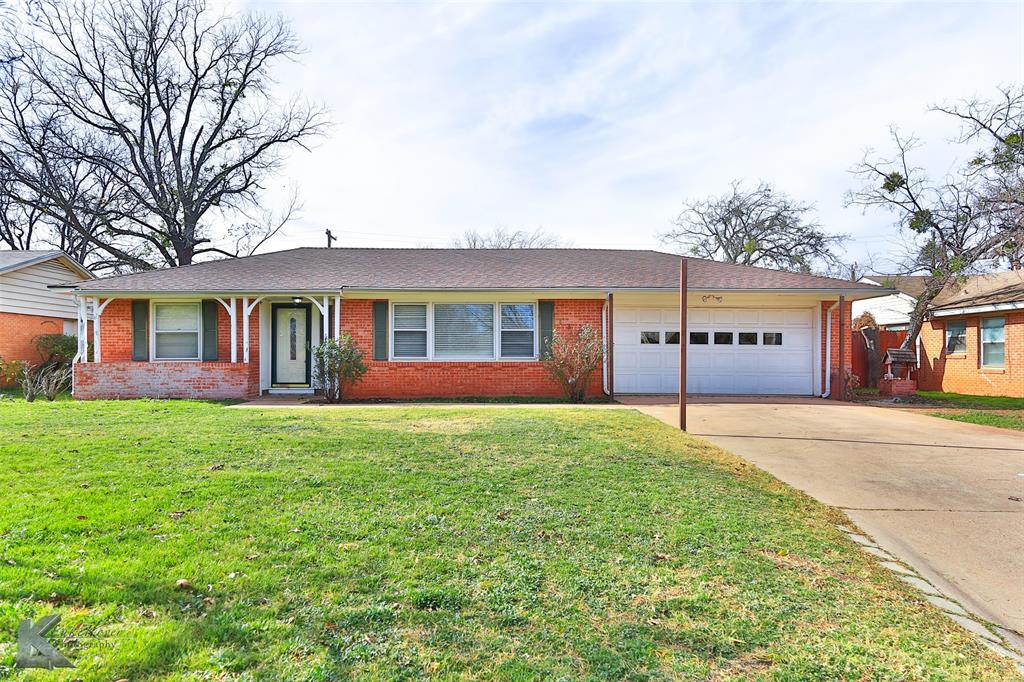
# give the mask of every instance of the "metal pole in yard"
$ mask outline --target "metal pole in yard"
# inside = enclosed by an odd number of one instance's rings
[[[687,355],[687,294],[688,290],[687,277],[687,261],[684,257],[680,259],[680,284],[679,291],[680,295],[679,340],[679,422],[681,431],[686,431],[686,387],[687,369],[686,365]]]

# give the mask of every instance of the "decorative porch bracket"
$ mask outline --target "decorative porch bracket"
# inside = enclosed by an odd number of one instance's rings
[[[229,303],[220,298],[215,299],[223,306],[229,315],[231,348],[231,362],[236,364],[238,360],[237,345],[236,303],[236,298],[231,296]]]
[[[327,340],[329,331],[327,326],[329,303],[329,296],[322,296],[322,302],[313,297],[305,294],[303,297],[311,301],[317,307],[322,317],[321,326],[321,336],[323,341]],[[337,321],[335,325],[337,327]]]
[[[257,305],[265,298],[261,296],[256,298],[250,303],[248,297],[244,297],[242,302],[243,318],[242,322],[243,326],[243,362],[247,364],[250,362],[250,342],[249,323],[250,315]]]
[[[93,332],[93,337],[94,351],[93,362],[101,362],[101,346],[100,319],[103,312],[109,303],[116,299],[110,298],[105,300],[100,305],[100,298],[96,297],[91,299],[93,307],[93,321],[94,325]],[[87,334],[87,324],[83,337]],[[86,355],[87,353],[87,345],[86,347]]]

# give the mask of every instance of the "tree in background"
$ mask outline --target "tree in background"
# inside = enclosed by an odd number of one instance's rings
[[[684,202],[684,211],[674,220],[674,228],[661,235],[660,240],[684,253],[712,260],[788,270],[809,272],[815,269],[835,267],[839,262],[835,252],[847,240],[846,236],[826,233],[810,216],[814,207],[799,202],[775,190],[770,184],[762,182],[753,191],[744,189],[741,182],[733,181],[730,191],[722,195]]]
[[[476,249],[514,249],[537,248],[552,248],[568,246],[568,244],[556,236],[547,232],[540,228],[532,232],[524,230],[514,230],[500,226],[489,232],[484,233],[474,230],[467,230],[461,237],[457,237],[451,241],[451,247],[455,248]]]
[[[42,1],[30,20],[6,32],[8,51],[19,56],[0,67],[0,172],[12,187],[15,202],[43,213],[44,219],[62,238],[82,241],[99,267],[136,270],[188,264],[205,255],[234,256],[252,252],[275,233],[294,207],[281,219],[260,214],[258,202],[265,182],[280,167],[287,152],[321,135],[327,126],[324,109],[295,100],[279,105],[270,95],[272,65],[296,56],[300,49],[286,22],[253,14],[229,18],[213,16],[201,0]]]
[[[861,187],[847,194],[847,205],[883,208],[895,214],[898,226],[909,238],[902,270],[907,273],[927,272],[925,292],[919,297],[910,317],[910,327],[902,347],[913,348],[929,305],[945,286],[965,276],[1006,262],[1019,266],[1024,233],[1021,209],[1024,204],[1022,136],[1024,132],[1024,89],[1018,86],[1001,90],[1002,97],[994,102],[970,101],[932,109],[958,118],[963,126],[957,143],[973,146],[971,161],[939,182],[931,179],[923,169],[912,164],[913,151],[921,144],[914,138],[890,131],[895,151],[891,157],[880,157],[871,150],[853,171],[862,179]]]

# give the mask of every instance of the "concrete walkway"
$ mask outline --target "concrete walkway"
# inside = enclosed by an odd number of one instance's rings
[[[825,503],[840,508],[883,549],[887,550],[976,614],[1017,634],[1005,633],[1019,648],[1024,641],[1019,635],[1024,632],[1024,433],[956,422],[900,410],[811,399],[702,399],[688,406],[688,431],[736,454]],[[619,400],[677,427],[678,406],[674,398],[623,397]]]

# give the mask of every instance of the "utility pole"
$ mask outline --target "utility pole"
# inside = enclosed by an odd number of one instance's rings
[[[332,248],[332,242],[338,240],[333,235],[329,227],[325,232],[327,239],[327,248]]]

